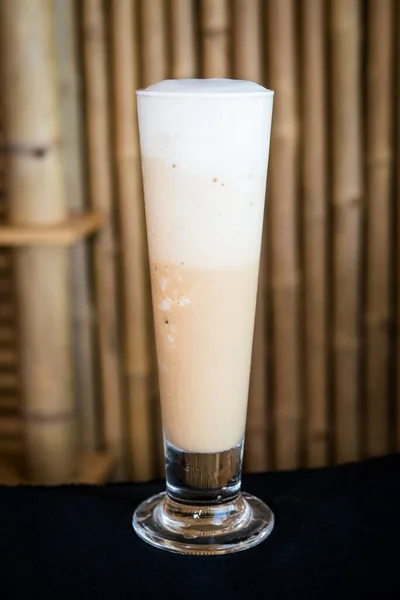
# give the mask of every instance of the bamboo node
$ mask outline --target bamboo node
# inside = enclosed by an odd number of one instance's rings
[[[364,203],[365,205],[364,198],[360,195],[354,195],[354,194],[346,196],[342,195],[336,195],[334,194],[332,198],[332,204],[334,209],[338,211],[353,210],[355,209],[360,210],[364,209]]]
[[[230,29],[228,26],[218,27],[209,26],[202,29],[204,36],[205,37],[214,39],[217,38],[224,37],[229,34]]]
[[[391,153],[389,152],[384,152],[368,157],[366,161],[366,166],[374,168],[384,168],[389,167],[394,163],[394,159]]]
[[[84,22],[82,30],[83,36],[86,43],[103,44],[105,41],[105,34],[102,28],[95,24]]]
[[[333,343],[334,347],[338,350],[351,351],[355,351],[359,350],[360,346],[360,342],[358,338],[354,336],[347,334],[341,334],[339,333],[334,336]]]
[[[270,286],[269,286],[272,291],[278,291],[291,290],[299,287],[301,278],[298,271],[288,276],[272,275],[270,279]]]
[[[31,423],[41,424],[54,423],[64,423],[72,421],[76,419],[77,415],[75,411],[66,411],[61,413],[51,414],[46,414],[42,412],[37,411],[33,411],[23,410],[22,415],[23,419]]]
[[[367,313],[365,317],[365,323],[372,327],[376,327],[380,329],[385,330],[389,329],[391,322],[390,315],[386,313],[377,314]]]
[[[330,433],[329,428],[324,424],[322,424],[318,426],[311,426],[311,424],[308,428],[308,436],[309,440],[314,442],[325,441],[330,437]]]
[[[272,135],[275,140],[281,140],[290,141],[296,143],[299,137],[300,131],[300,126],[297,120],[290,121],[273,123],[272,128]]]
[[[301,412],[299,406],[294,407],[282,406],[276,406],[274,409],[274,415],[280,419],[278,421],[288,423],[295,422],[297,423]]]
[[[251,437],[260,436],[264,436],[268,433],[269,429],[266,424],[265,422],[261,422],[260,420],[253,420],[249,419],[246,426],[248,430],[249,429],[251,428]]]
[[[307,223],[324,223],[327,215],[327,211],[325,205],[321,204],[321,205],[315,208],[307,206],[305,206],[304,213],[304,218]],[[305,194],[309,196],[309,191],[305,188]]]
[[[46,157],[47,154],[52,150],[61,146],[60,142],[59,140],[52,143],[45,144],[41,145],[32,145],[24,143],[12,142],[5,143],[1,147],[1,153],[9,155],[11,154],[16,155],[28,156],[27,157],[40,160]]]

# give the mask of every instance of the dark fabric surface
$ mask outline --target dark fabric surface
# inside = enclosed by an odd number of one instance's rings
[[[344,598],[400,599],[400,455],[361,463],[311,471],[273,473],[245,477],[243,488],[268,501],[276,514],[276,528],[269,539],[251,550],[224,557],[203,557],[181,556],[154,549],[138,539],[131,529],[132,511],[142,499],[163,489],[162,483],[109,485],[104,487],[70,486],[55,488],[0,488],[0,596],[2,600],[18,598],[53,599],[67,598],[88,599],[196,599],[214,600],[257,598],[290,600]]]

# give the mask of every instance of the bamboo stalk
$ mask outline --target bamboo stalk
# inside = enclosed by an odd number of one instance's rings
[[[172,49],[172,73],[174,78],[192,78],[196,77],[197,71],[195,44],[194,17],[194,5],[193,0],[171,0]]]
[[[297,197],[298,129],[296,98],[296,62],[295,58],[296,44],[294,21],[294,4],[292,0],[269,0],[267,20],[268,27],[267,34],[270,63],[269,67],[271,86],[275,91],[276,97],[272,130],[270,174],[270,204],[269,251],[270,261],[274,356],[273,373],[274,403],[275,447],[276,467],[281,468],[293,468],[299,465],[301,405],[299,325],[299,295]]]
[[[0,365],[3,367],[7,367],[16,365],[18,361],[18,356],[16,350],[17,349],[8,349],[0,348]]]
[[[331,4],[332,52],[332,78],[333,192],[332,203],[334,224],[333,229],[333,274],[334,280],[333,303],[333,386],[335,409],[335,454],[338,461],[356,460],[359,456],[359,410],[360,308],[361,205],[363,192],[361,165],[360,92],[360,13],[358,0],[334,0]]]
[[[20,409],[20,397],[19,380],[17,374],[17,360],[15,364],[5,368],[0,362],[0,417],[5,410],[9,415],[12,411],[14,414]],[[15,297],[15,288],[14,273],[12,268],[13,264],[11,258],[9,249],[0,248],[0,258],[8,259],[7,263],[3,263],[0,259],[0,297],[7,299],[12,302]],[[11,350],[16,353],[17,349],[16,344],[16,331],[15,323],[8,323],[7,325],[0,328],[0,351],[5,349]],[[3,152],[0,157],[0,205],[6,204],[5,181],[6,160]],[[3,441],[3,437],[0,432],[0,453],[10,453],[15,449],[14,438],[6,437]],[[3,127],[0,125],[0,146],[4,148],[5,144]],[[20,451],[22,444],[22,435],[18,441]],[[4,120],[0,112],[0,123]]]
[[[18,437],[8,437],[2,438],[0,435],[0,456],[8,455],[19,456],[23,454],[23,445],[21,439]]]
[[[369,0],[368,9],[367,134],[367,289],[365,322],[366,328],[366,359],[365,366],[366,388],[366,454],[370,456],[385,454],[389,449],[389,391],[388,387],[389,359],[389,343],[391,248],[391,222],[392,174],[392,105],[393,85],[392,76],[393,4],[392,0]]]
[[[234,5],[234,55],[235,77],[239,79],[247,79],[262,84],[264,79],[263,74],[262,54],[261,49],[262,44],[261,29],[261,7],[260,0],[235,0]]]
[[[396,93],[395,98],[396,120],[397,124],[396,133],[396,166],[395,170],[396,176],[396,195],[395,199],[396,205],[396,222],[397,228],[396,251],[396,270],[395,274],[397,283],[396,288],[397,295],[395,308],[396,312],[396,330],[397,334],[396,341],[396,392],[395,415],[395,450],[400,452],[400,237],[398,234],[400,231],[400,35],[395,36],[396,68]],[[400,31],[400,6],[396,2],[395,31]]]
[[[4,390],[17,390],[19,387],[19,382],[16,372],[0,372],[0,389],[3,393]]]
[[[51,4],[43,0],[16,0],[0,3],[1,50],[0,55],[3,74],[3,98],[5,137],[5,147],[8,151],[7,178],[11,218],[14,223],[50,224],[65,219],[66,205],[62,179],[56,81],[53,59],[54,54]],[[77,467],[75,427],[75,410],[72,389],[70,356],[68,256],[64,248],[37,248],[18,249],[16,259],[19,306],[20,346],[24,412],[24,431],[30,477],[49,483],[59,482],[73,475]]]
[[[0,327],[0,353],[4,350],[10,351],[14,353],[14,361],[6,367],[0,359],[0,416],[2,410],[10,411],[19,409],[20,403],[20,397],[19,381],[17,375],[17,364],[18,360],[16,342],[16,330],[15,323],[11,322]],[[15,284],[11,258],[9,249],[0,249],[0,298],[11,303],[15,297]],[[6,168],[4,153],[0,158],[0,191],[1,197],[0,204],[5,200],[5,166]],[[0,453],[10,452],[8,438],[6,444],[2,444],[1,434],[0,436]],[[2,127],[0,127],[0,146],[5,147],[4,133]],[[20,450],[22,445],[20,439],[19,444]],[[4,263],[1,259],[5,259]]]
[[[0,295],[2,296],[10,294],[12,291],[13,287],[10,275],[12,273],[8,273],[2,276],[0,272]]]
[[[102,398],[103,403],[104,429],[106,448],[117,457],[117,477],[122,478],[127,474],[127,464],[126,441],[124,437],[120,360],[120,351],[116,281],[115,248],[110,143],[110,128],[108,108],[108,86],[106,64],[106,48],[103,6],[101,0],[86,0],[83,4],[83,42],[86,83],[86,110],[90,198],[93,207],[103,212],[106,217],[106,222],[94,243],[94,253],[96,288],[96,297],[100,351]]]
[[[13,329],[13,328],[8,325],[9,326],[4,326],[0,328],[0,344],[14,344],[16,337],[16,333]]]
[[[142,0],[141,4],[142,24],[143,85],[146,87],[156,82],[163,81],[167,76],[167,52],[165,22],[165,10],[166,6],[164,0]]]
[[[124,368],[128,392],[130,411],[130,424],[131,458],[134,479],[149,479],[154,475],[153,460],[150,386],[151,362],[149,347],[149,326],[147,276],[147,260],[145,229],[141,179],[141,170],[136,111],[135,91],[138,87],[137,65],[134,59],[137,46],[134,28],[134,22],[136,3],[129,0],[115,0],[112,5],[113,50],[114,64],[115,156],[123,256],[122,267],[123,281],[125,336],[125,353]]]
[[[228,77],[230,73],[230,63],[229,59],[230,51],[230,27],[228,5],[227,0],[202,0],[201,4],[202,12],[202,36],[203,58],[203,77],[207,78],[222,77]]]
[[[12,263],[11,257],[10,255],[10,251],[6,249],[1,249],[0,254],[0,272],[6,271],[8,273],[11,267]]]
[[[15,307],[14,303],[10,304],[11,300],[10,298],[2,299],[0,297],[0,323],[2,324],[4,323],[8,327],[9,323],[15,319]]]
[[[8,394],[9,390],[0,385],[0,391],[1,389],[0,398],[0,411],[3,410],[9,411],[10,410],[19,410],[20,406],[19,395],[15,394],[15,390],[11,390],[10,394]]]
[[[77,42],[77,20],[75,0],[53,0],[55,24],[55,33],[57,56],[57,71],[60,94],[61,125],[63,142],[62,153],[68,207],[72,211],[78,212],[85,209],[85,201],[83,184],[82,119],[81,110],[80,83],[78,69]],[[92,309],[90,297],[90,281],[88,263],[87,243],[83,241],[72,247],[71,253],[72,323],[75,391],[80,419],[80,440],[84,451],[93,451],[98,445],[97,435],[94,381],[93,328]]]
[[[246,431],[245,460],[245,469],[249,472],[265,471],[269,466],[268,445],[267,387],[266,371],[267,367],[266,350],[266,273],[265,244],[263,244],[261,255],[253,349],[251,374],[249,392],[249,401]],[[234,9],[235,78],[262,82],[263,78],[262,66],[260,4],[259,0],[235,0]]]
[[[302,51],[303,133],[304,139],[302,153],[303,204],[304,274],[305,358],[305,384],[307,415],[306,434],[307,464],[312,467],[325,465],[328,458],[327,356],[327,341],[326,337],[327,325],[327,240],[326,123],[325,62],[326,58],[325,35],[325,4],[319,0],[303,0],[301,5],[302,11]]]
[[[23,434],[21,420],[17,413],[13,414],[0,414],[0,437],[17,437]]]
[[[166,44],[165,11],[166,6],[163,0],[142,0],[141,6],[142,18],[142,69],[144,86],[166,79],[168,75],[167,49]],[[159,388],[158,371],[155,347],[154,327],[152,324],[151,329],[152,346],[151,351],[153,374],[152,372],[153,384],[152,388],[154,419],[157,472],[161,477],[164,473],[164,451],[162,430],[161,409],[159,395]]]

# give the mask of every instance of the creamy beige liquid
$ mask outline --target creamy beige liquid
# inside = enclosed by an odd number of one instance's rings
[[[258,264],[222,269],[195,269],[173,264],[153,263],[151,267],[152,284],[164,432],[168,441],[176,447],[189,452],[211,453],[230,449],[240,442],[244,435],[253,332],[258,268]]]
[[[185,80],[160,82],[137,94],[148,237],[159,369],[163,424],[166,440],[178,449],[190,453],[215,453],[231,450],[244,436],[254,320],[258,269],[263,219],[273,94],[255,83],[215,79],[211,80]]]

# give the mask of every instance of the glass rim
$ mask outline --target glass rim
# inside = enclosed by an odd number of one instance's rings
[[[274,96],[274,92],[275,91],[265,88],[261,92],[260,90],[249,92],[196,92],[178,91],[170,92],[153,90],[141,89],[136,90],[136,95],[145,97],[174,98],[206,98],[210,99],[231,98],[250,98],[269,97]]]

